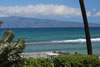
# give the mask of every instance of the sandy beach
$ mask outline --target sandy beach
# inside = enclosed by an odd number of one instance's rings
[[[53,56],[58,56],[62,54],[51,52],[34,52],[32,53],[22,53],[21,56],[25,58],[33,57],[34,58],[41,58],[39,57],[46,58],[50,58],[51,56],[55,57]]]
[[[59,52],[60,51],[55,52],[51,51],[49,52],[35,52],[27,53],[23,53],[22,52],[21,57],[26,58],[32,57],[35,58],[50,58],[51,60],[51,57],[60,56],[61,55],[70,54],[72,53]],[[97,56],[100,58],[100,54],[94,54]]]

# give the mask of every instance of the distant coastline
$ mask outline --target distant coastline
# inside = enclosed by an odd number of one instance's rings
[[[37,27],[33,27],[33,29],[39,29],[40,28],[40,29],[53,28],[59,28],[57,29],[62,28],[83,28],[84,30],[84,27]],[[24,28],[2,28],[1,26],[1,29],[26,29]],[[88,27],[91,28],[100,28],[100,27]],[[32,29],[31,26],[30,28],[26,28],[28,29]]]
[[[48,19],[43,19],[33,18],[19,17],[14,16],[12,17],[0,17],[0,21],[3,21],[4,23],[2,27],[3,28],[50,28],[54,27],[52,28],[66,27],[84,27],[83,22],[78,22],[74,21],[76,22],[68,21],[63,21]],[[89,23],[89,26],[92,27],[100,27],[100,24],[96,23]]]

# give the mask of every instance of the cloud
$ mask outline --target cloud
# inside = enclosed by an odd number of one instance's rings
[[[93,16],[100,16],[100,12],[98,12]]]
[[[89,10],[87,13],[87,16],[91,16],[92,14],[91,10],[90,12]]]
[[[92,11],[96,11],[96,8],[93,8]]]
[[[80,8],[74,8],[63,5],[56,5],[50,4],[52,5],[46,5],[41,4],[37,5],[33,5],[21,6],[12,6],[4,7],[0,7],[0,15],[1,17],[4,16],[2,17],[7,16],[17,16],[32,17],[40,17],[41,16],[46,17],[50,16],[53,17],[51,16],[55,17],[53,16],[58,17],[56,16],[65,17],[72,17],[81,16],[81,13]],[[87,15],[90,16],[91,16],[91,12],[88,12]]]

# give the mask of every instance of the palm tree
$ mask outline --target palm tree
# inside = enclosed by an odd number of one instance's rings
[[[85,8],[84,3],[84,1],[83,0],[79,0],[81,8],[83,18],[85,31],[86,39],[87,47],[87,51],[89,55],[92,55],[92,47],[90,34],[89,30],[87,17]]]
[[[22,39],[18,39],[17,43],[13,43],[14,35],[13,31],[9,30],[7,31],[6,32],[5,30],[4,35],[0,41],[0,67],[13,67],[13,64],[21,58],[21,54],[23,51],[25,47],[25,44],[24,39],[20,38]]]

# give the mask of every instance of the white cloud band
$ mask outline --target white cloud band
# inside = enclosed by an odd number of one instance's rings
[[[62,5],[48,5],[38,4],[40,5],[35,5],[21,6],[14,6],[4,7],[0,7],[0,16],[20,16],[31,17],[46,16],[55,16],[68,17],[72,17],[81,16],[81,12],[79,8],[74,8]],[[87,15],[90,16],[91,14],[91,12],[88,12]]]
[[[100,12],[98,12],[93,16],[100,16]]]

